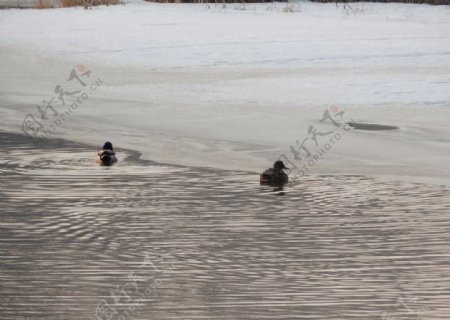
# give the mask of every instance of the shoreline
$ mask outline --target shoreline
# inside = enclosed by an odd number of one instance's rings
[[[112,167],[119,165],[123,162],[130,164],[134,164],[148,166],[158,166],[182,169],[196,170],[214,173],[237,173],[250,175],[254,175],[254,181],[259,181],[259,176],[260,172],[243,170],[227,169],[222,169],[213,167],[195,166],[184,165],[175,163],[154,161],[154,160],[142,157],[142,153],[140,151],[114,145],[120,162],[111,166]],[[101,145],[97,146],[87,143],[83,143],[62,138],[52,137],[48,139],[41,145],[37,146],[33,143],[31,138],[22,133],[2,130],[0,130],[0,137],[3,136],[0,140],[0,148],[6,149],[1,143],[4,137],[28,146],[35,151],[46,150],[55,151],[59,149],[65,149],[73,147],[79,150],[92,150],[92,165],[99,166],[95,162],[95,157]],[[428,185],[445,188],[450,188],[450,183],[446,184],[439,180],[434,181],[429,178],[425,178],[421,179],[413,176],[409,177],[393,175],[361,174],[337,174],[315,173],[303,175],[299,178],[295,178],[292,174],[289,175],[290,181],[285,187],[288,188],[300,185],[306,180],[317,178],[319,179],[326,178],[340,178],[353,177],[377,179],[383,181],[397,183],[405,182],[424,186]],[[271,167],[270,162],[266,166]]]
[[[34,143],[32,138],[22,133],[10,131],[0,130],[0,146],[1,150],[10,149],[14,149],[14,144],[17,142],[21,148],[28,148],[39,153],[40,150],[50,150],[49,157],[52,151],[65,150],[72,148],[76,151],[81,151],[92,150],[92,165],[99,168],[99,164],[95,162],[98,150],[102,149],[100,144],[98,147],[88,143],[84,143],[63,138],[53,137],[47,138],[38,146]],[[188,166],[174,163],[158,162],[151,159],[142,158],[142,154],[140,151],[131,149],[124,147],[118,147],[113,143],[114,149],[118,157],[118,162],[110,166],[111,169],[124,163],[136,165],[163,167],[169,167],[175,169],[183,169],[196,170],[215,173],[226,172],[230,173],[237,172],[241,174],[255,174],[255,172],[240,170],[229,170],[210,167]],[[6,146],[2,143],[5,141],[9,141]]]

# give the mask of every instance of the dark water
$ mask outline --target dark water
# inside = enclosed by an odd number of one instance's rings
[[[2,158],[1,194],[1,296],[0,319],[392,319],[450,319],[450,190],[443,187],[383,180],[358,176],[324,176],[304,178],[301,184],[286,188],[284,195],[259,185],[257,174],[165,166],[139,160],[135,152],[119,151],[119,163],[112,167],[97,166],[94,161],[97,149],[55,140],[37,150],[22,136],[1,133]]]

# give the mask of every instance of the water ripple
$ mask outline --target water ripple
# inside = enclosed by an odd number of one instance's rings
[[[450,316],[450,278],[449,274],[450,248],[450,189],[443,187],[354,176],[306,176],[300,184],[286,189],[283,196],[267,187],[260,187],[255,174],[158,165],[135,158],[126,151],[116,167],[99,167],[94,164],[92,148],[59,142],[47,148],[35,149],[19,136],[2,133],[2,220],[1,227],[2,269],[0,319],[99,319],[98,308],[102,301],[108,302],[112,319],[381,319],[444,319]],[[110,292],[130,284],[129,273],[142,277],[135,292],[127,287],[128,295],[120,300]],[[149,281],[155,281],[150,290]]]

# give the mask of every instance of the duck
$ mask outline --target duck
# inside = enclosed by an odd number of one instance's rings
[[[99,151],[97,155],[96,162],[102,165],[111,165],[117,162],[117,158],[113,149],[113,146],[111,142],[107,141],[108,142],[105,142],[102,148],[103,149]]]
[[[281,160],[278,160],[274,162],[273,167],[266,170],[262,173],[260,175],[260,184],[273,185],[277,185],[277,186],[286,184],[288,181],[288,175],[283,170],[288,169]]]

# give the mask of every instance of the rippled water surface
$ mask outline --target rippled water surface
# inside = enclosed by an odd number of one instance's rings
[[[21,136],[1,133],[2,158],[1,262],[1,319],[364,319],[450,319],[450,189],[443,187],[392,181],[358,176],[312,176],[305,178],[299,185],[287,187],[283,193],[259,186],[257,174],[208,170],[161,165],[139,160],[135,152],[119,151],[120,162],[111,168],[94,165],[95,148],[58,141],[52,141],[38,149]]]

